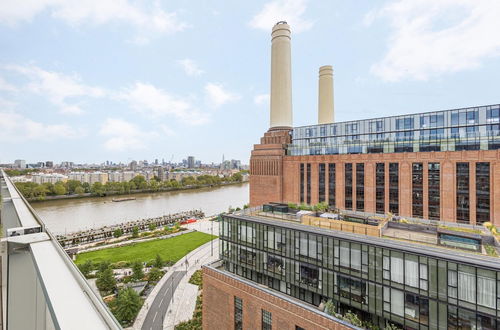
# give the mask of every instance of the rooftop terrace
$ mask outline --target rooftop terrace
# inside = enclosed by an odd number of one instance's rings
[[[236,212],[232,215],[245,220],[286,227],[292,229],[333,236],[354,241],[369,243],[416,252],[425,253],[439,257],[446,254],[448,258],[463,261],[464,258],[471,260],[476,264],[495,265],[495,269],[499,267],[500,237],[495,237],[486,226],[479,226],[413,218],[404,218],[391,215],[339,210],[331,210],[327,212],[303,211],[291,208],[284,204],[267,204],[265,205]]]

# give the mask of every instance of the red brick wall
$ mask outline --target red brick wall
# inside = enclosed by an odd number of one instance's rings
[[[254,206],[269,202],[285,202],[300,203],[300,163],[311,163],[311,204],[316,204],[318,200],[318,163],[336,163],[336,203],[338,208],[344,208],[344,163],[353,163],[353,185],[356,181],[356,163],[365,163],[365,212],[375,212],[376,208],[375,199],[375,164],[381,162],[386,163],[386,213],[389,205],[388,183],[389,179],[388,172],[389,162],[399,162],[399,193],[400,215],[412,217],[412,178],[411,171],[413,162],[424,162],[424,215],[428,215],[428,192],[427,181],[428,175],[427,166],[429,162],[441,162],[441,220],[456,222],[456,162],[470,162],[470,224],[476,224],[476,210],[475,162],[490,162],[491,193],[490,212],[493,223],[500,226],[500,168],[500,150],[478,151],[432,152],[336,155],[302,156],[285,156],[285,144],[265,144],[255,145],[252,155],[251,164],[256,161],[269,160],[277,161],[279,170],[275,175],[262,175],[261,172],[251,170],[250,181],[250,205]],[[288,131],[279,135],[276,131],[274,139],[280,137],[282,142],[289,138]],[[353,186],[353,206],[355,209],[355,186]],[[261,142],[268,142],[265,137],[271,132],[267,132]],[[328,184],[325,189],[328,193]]]
[[[296,325],[306,329],[321,329],[344,330],[351,329],[324,316],[304,308],[299,305],[270,294],[209,268],[203,267],[203,329],[208,330],[234,329],[234,296],[240,297],[243,303],[243,329],[261,329],[262,309],[272,313],[272,323],[273,329],[288,330],[295,330]]]

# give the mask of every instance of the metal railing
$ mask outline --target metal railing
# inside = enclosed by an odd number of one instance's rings
[[[0,188],[1,198],[0,218],[2,226],[1,252],[2,314],[2,329],[121,329],[120,325],[108,309],[100,297],[96,295],[78,269],[33,209],[17,189],[8,176],[0,168]]]

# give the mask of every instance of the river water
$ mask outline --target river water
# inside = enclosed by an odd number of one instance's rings
[[[110,225],[138,219],[154,217],[194,209],[200,209],[207,215],[211,215],[226,211],[231,207],[241,207],[249,202],[249,183],[242,184],[200,189],[158,193],[138,194],[130,195],[136,198],[135,200],[120,202],[112,202],[112,198],[120,198],[124,196],[59,200],[36,202],[31,204],[49,229],[55,234],[61,234]]]

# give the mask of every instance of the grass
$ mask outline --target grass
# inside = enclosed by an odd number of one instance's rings
[[[135,261],[148,262],[155,259],[158,253],[163,260],[176,262],[184,256],[195,249],[216,237],[211,235],[200,232],[193,232],[166,239],[160,239],[146,242],[138,243],[120,247],[115,247],[96,251],[86,252],[77,255],[76,264],[82,264],[91,259],[94,264],[104,261],[109,261],[110,263],[123,262],[131,262]]]
[[[458,227],[453,227],[442,225],[440,225],[439,228],[460,232],[465,232],[470,233],[481,234],[482,232],[481,230],[475,229],[466,228]]]
[[[495,248],[493,246],[489,245],[484,245],[486,251],[489,256],[498,257],[498,255]]]

